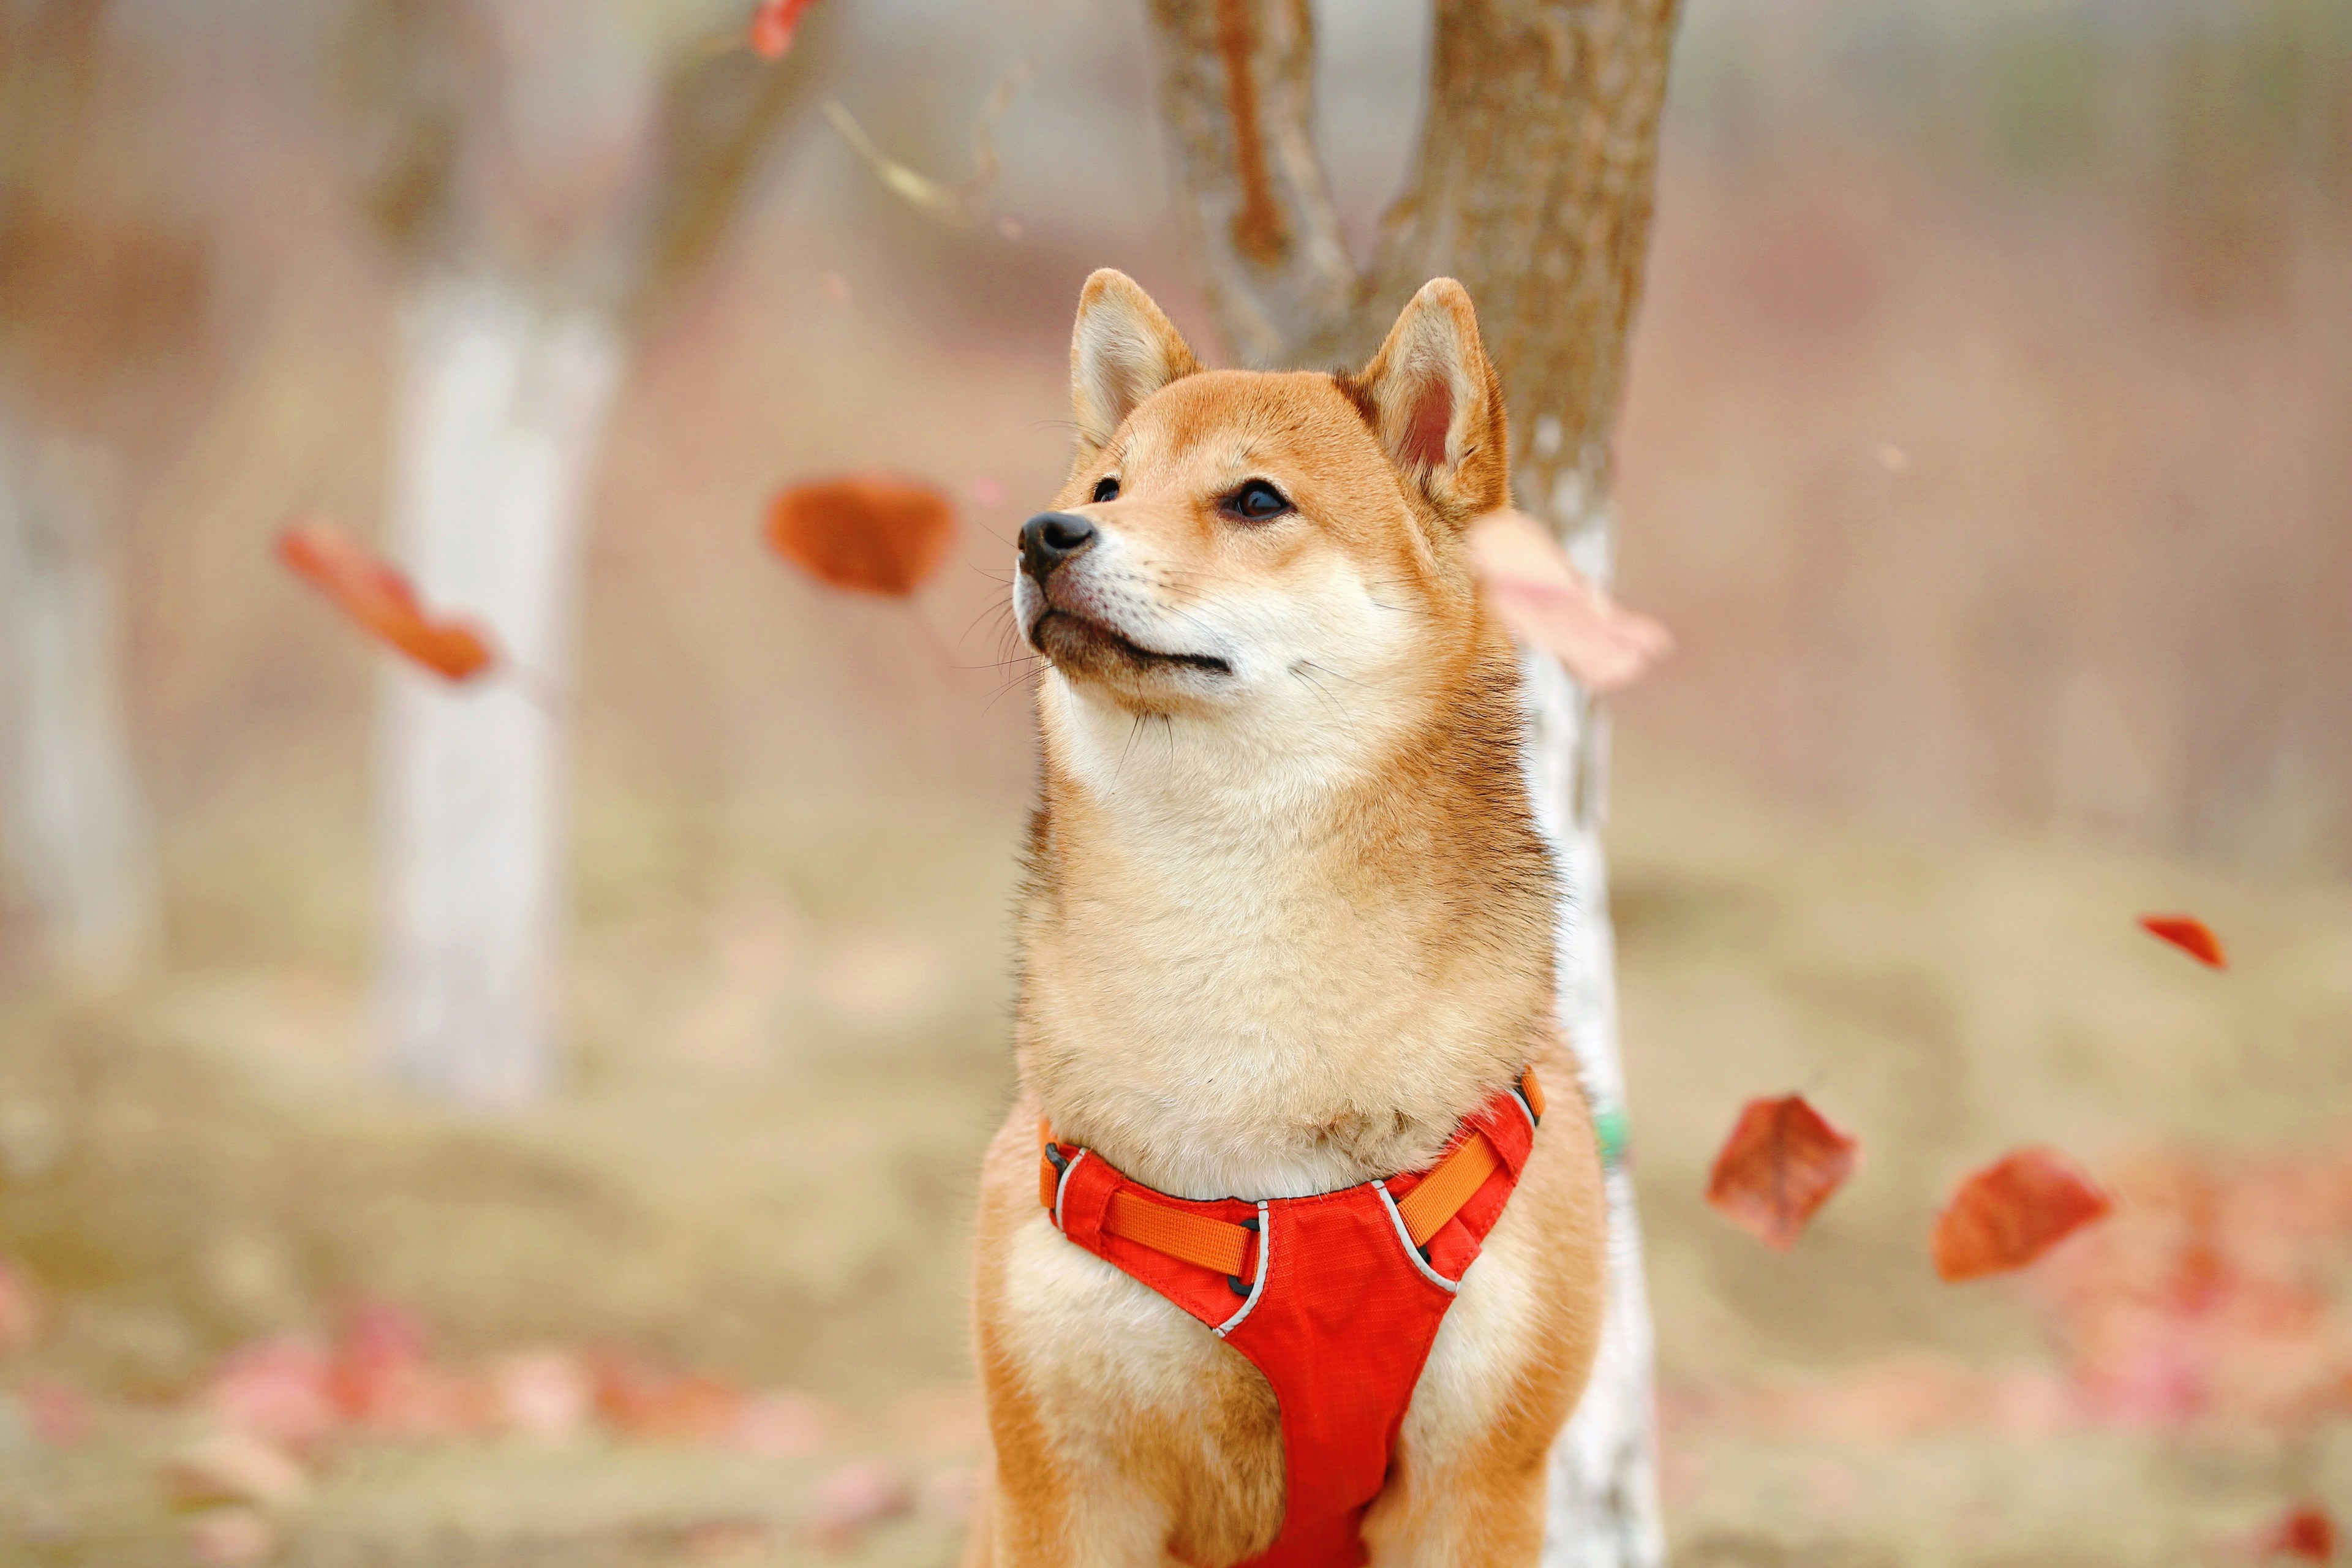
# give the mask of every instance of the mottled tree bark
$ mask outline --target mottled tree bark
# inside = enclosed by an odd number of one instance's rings
[[[1360,363],[1413,290],[1432,276],[1451,275],[1468,287],[1506,389],[1514,443],[1514,486],[1519,507],[1549,523],[1585,574],[1605,585],[1611,574],[1610,452],[1651,229],[1659,121],[1679,0],[1438,0],[1423,140],[1406,188],[1386,214],[1370,267],[1351,263],[1313,142],[1313,29],[1307,0],[1150,0],[1160,52],[1160,106],[1177,170],[1179,213],[1232,348],[1247,363],[1277,368]],[[1559,934],[1560,1007],[1603,1133],[1612,1226],[1611,1311],[1592,1385],[1554,1455],[1548,1565],[1651,1565],[1664,1554],[1655,1493],[1650,1331],[1633,1192],[1623,1160],[1623,1105],[1601,826],[1607,715],[1548,657],[1529,657],[1529,777],[1540,820],[1558,851],[1566,883]]]

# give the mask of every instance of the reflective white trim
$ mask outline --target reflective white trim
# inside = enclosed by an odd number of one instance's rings
[[[1508,1091],[1515,1103],[1528,1120],[1531,1132],[1537,1130],[1538,1123],[1538,1119],[1520,1087],[1514,1085]]]
[[[1458,1292],[1459,1281],[1449,1279],[1434,1271],[1412,1241],[1395,1202],[1390,1194],[1382,1180],[1376,1179],[1372,1184],[1386,1209],[1405,1253],[1415,1268],[1428,1279],[1450,1293]]]
[[[1270,1273],[1271,1242],[1271,1221],[1269,1202],[1262,1200],[1257,1202],[1259,1253],[1256,1275],[1249,1294],[1236,1312],[1222,1324],[1212,1331],[1221,1338],[1243,1322],[1259,1301]]]
[[[1090,1151],[1082,1148],[1077,1154],[1069,1159],[1062,1170],[1056,1185],[1055,1199],[1053,1214],[1053,1220],[1057,1229],[1063,1227],[1063,1201],[1071,1174]]]

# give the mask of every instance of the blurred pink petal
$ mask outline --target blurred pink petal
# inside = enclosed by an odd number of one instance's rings
[[[1506,510],[1488,514],[1472,526],[1468,538],[1473,564],[1503,620],[1518,637],[1558,657],[1580,683],[1594,692],[1628,687],[1673,649],[1673,637],[1661,623],[1622,607],[1579,573],[1544,527],[1521,512]]]
[[[273,1521],[257,1510],[242,1505],[209,1509],[188,1520],[186,1536],[191,1557],[205,1568],[248,1568],[274,1558],[282,1544],[282,1532]]]
[[[35,1435],[46,1443],[60,1447],[74,1445],[87,1436],[91,1422],[89,1404],[78,1391],[62,1384],[43,1381],[25,1384],[17,1391]]]
[[[810,1528],[819,1545],[830,1551],[845,1551],[855,1545],[865,1531],[878,1522],[906,1515],[914,1510],[914,1489],[905,1469],[887,1460],[869,1459],[852,1462],[832,1471],[819,1482]]]
[[[730,1446],[745,1452],[771,1458],[799,1458],[814,1454],[822,1448],[826,1430],[823,1407],[806,1396],[788,1392],[771,1392],[745,1400],[728,1439]]]
[[[594,1380],[582,1359],[563,1351],[551,1349],[510,1353],[493,1363],[487,1376],[490,1402],[497,1425],[509,1432],[544,1442],[562,1442],[574,1437],[584,1428],[594,1407]]]

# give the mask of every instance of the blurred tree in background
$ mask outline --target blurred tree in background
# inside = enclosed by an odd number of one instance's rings
[[[193,330],[202,303],[203,269],[196,242],[132,198],[122,116],[110,111],[131,73],[107,48],[107,0],[13,0],[0,7],[0,849],[5,849],[5,903],[26,920],[46,956],[85,981],[121,978],[146,956],[157,921],[152,834],[132,761],[117,670],[122,649],[111,567],[116,450],[126,411],[110,401],[130,370],[176,347]]]
[[[749,51],[746,6],[726,0],[662,6],[549,0],[362,0],[351,41],[349,82],[361,191],[407,275],[397,374],[391,541],[427,598],[462,605],[488,623],[509,663],[509,679],[478,689],[450,688],[405,668],[389,675],[379,753],[383,921],[378,999],[391,1063],[409,1084],[463,1102],[511,1106],[537,1098],[554,1073],[551,994],[562,917],[564,734],[586,498],[634,338],[719,240],[810,70],[818,38],[773,64]]]

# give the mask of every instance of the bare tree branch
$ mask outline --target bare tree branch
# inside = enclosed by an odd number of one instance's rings
[[[1257,367],[1293,364],[1307,342],[1332,337],[1355,308],[1358,282],[1313,137],[1313,38],[1308,0],[1151,0],[1152,19],[1160,39],[1161,116],[1172,142],[1180,179],[1179,213],[1231,347],[1242,361]]]

